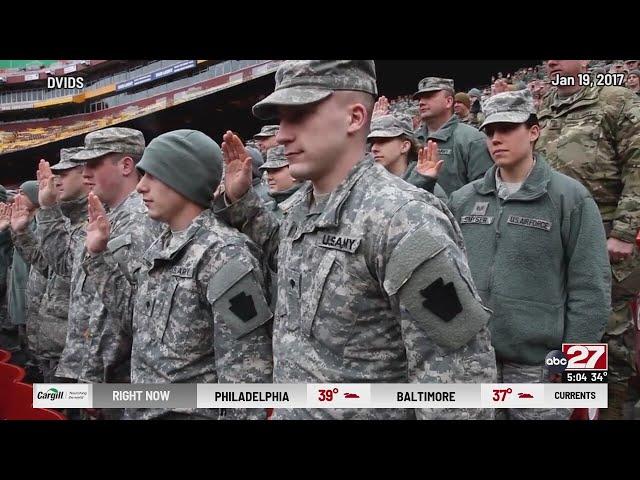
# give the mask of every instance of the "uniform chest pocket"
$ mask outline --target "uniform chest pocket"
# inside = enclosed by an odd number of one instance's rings
[[[304,300],[302,304],[302,334],[314,338],[324,346],[337,353],[342,353],[346,345],[353,336],[358,318],[366,319],[376,315],[378,306],[372,297],[375,296],[373,283],[367,281],[356,274],[356,264],[360,260],[353,254],[333,251],[324,256],[317,269],[310,286],[307,291],[303,292]]]
[[[598,169],[595,163],[597,148],[602,136],[602,116],[595,112],[579,112],[567,115],[560,134],[557,141],[557,154],[562,163],[570,166],[578,163],[587,169]]]
[[[550,263],[555,266],[555,257],[554,252],[558,251],[556,246],[560,240],[559,235],[559,226],[553,224],[557,222],[554,222],[549,215],[541,212],[533,215],[529,212],[515,212],[506,216],[505,221],[505,225],[502,229],[511,241],[513,245],[526,245],[526,248],[522,248],[518,249],[518,256],[524,264],[536,265],[540,266]]]
[[[327,281],[334,263],[337,252],[333,250],[329,250],[323,257],[319,264],[315,274],[312,275],[310,288],[304,294],[304,301],[301,306],[302,322],[302,329],[304,334],[310,335],[317,310],[325,288],[329,288],[336,287],[335,280],[327,285]]]
[[[149,288],[149,285],[143,285],[136,296],[136,302],[134,308],[134,334],[144,336],[150,336],[158,342],[163,342],[168,325],[169,317],[171,309],[171,303],[178,285],[172,278],[172,281],[163,285]]]
[[[211,349],[213,341],[213,322],[212,315],[201,299],[200,292],[194,279],[173,277],[167,286],[163,286],[155,302],[160,302],[157,308],[159,317],[155,320],[162,328],[161,343],[176,352],[185,352],[189,353],[207,351]]]

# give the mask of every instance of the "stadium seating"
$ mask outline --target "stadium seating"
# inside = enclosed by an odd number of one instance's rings
[[[59,412],[51,409],[33,408],[33,386],[20,382],[14,382],[7,391],[3,393],[0,399],[0,419],[9,420],[66,420],[65,416]]]
[[[25,369],[6,362],[10,359],[10,353],[0,349],[0,420],[66,420],[65,416],[56,410],[36,408],[33,407],[33,386],[22,382],[25,375]]]

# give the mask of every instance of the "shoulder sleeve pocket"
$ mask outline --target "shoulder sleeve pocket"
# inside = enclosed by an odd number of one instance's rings
[[[211,305],[213,310],[228,326],[235,338],[239,338],[251,332],[271,319],[272,313],[264,296],[262,288],[253,272],[254,267],[244,260],[237,258],[231,260],[218,271],[209,281],[207,289],[207,299]]]
[[[384,286],[389,295],[398,295],[401,307],[407,310],[414,321],[439,345],[448,350],[456,350],[470,341],[488,322],[491,312],[483,306],[472,282],[463,275],[458,264],[460,253],[455,251],[452,243],[435,237],[423,226],[404,238],[393,253],[387,266]]]

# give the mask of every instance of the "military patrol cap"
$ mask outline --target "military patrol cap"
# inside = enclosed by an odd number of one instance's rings
[[[223,159],[222,152],[217,143],[202,132],[194,130],[182,129],[165,133],[153,139],[147,147],[137,167],[141,172],[147,172],[195,203],[205,207],[209,207],[213,192],[218,186],[221,180]]]
[[[276,117],[276,109],[280,106],[292,107],[302,106],[319,102],[338,90],[361,91],[377,96],[375,64],[373,60],[288,60],[281,64],[275,75],[275,91],[267,97],[253,106],[253,112],[256,117],[264,119]]]
[[[410,116],[402,114],[396,115],[388,114],[373,119],[371,123],[371,131],[367,138],[392,138],[405,135],[413,139],[413,124]]]
[[[71,158],[82,150],[83,150],[83,147],[74,147],[70,148],[64,148],[60,150],[60,161],[56,164],[50,167],[52,171],[61,171],[77,167],[79,166],[79,163],[72,161],[71,162]]]
[[[438,77],[426,77],[419,81],[418,87],[418,91],[413,95],[414,100],[418,98],[424,93],[437,91],[444,90],[449,90],[452,94],[455,92],[453,79],[442,78]]]
[[[529,90],[518,90],[500,93],[490,97],[482,104],[482,110],[485,116],[485,120],[480,128],[483,129],[487,124],[504,122],[511,123],[522,123],[526,122],[530,115],[536,113],[532,95]]]
[[[271,137],[277,134],[279,129],[279,125],[266,125],[261,128],[261,129],[259,133],[255,134],[253,138],[257,139],[258,138],[266,138]]]
[[[138,130],[121,127],[111,127],[104,129],[95,131],[86,135],[84,149],[71,157],[71,161],[78,162],[83,162],[99,158],[110,153],[117,153],[139,155],[144,154],[145,142],[143,134]]]
[[[282,167],[290,165],[284,153],[284,146],[280,145],[267,150],[267,161],[263,165],[259,167],[260,170],[273,169],[281,168]]]

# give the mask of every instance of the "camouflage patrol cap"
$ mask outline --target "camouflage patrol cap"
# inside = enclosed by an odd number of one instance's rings
[[[438,77],[426,77],[419,81],[418,90],[413,96],[414,99],[418,98],[424,93],[442,90],[449,90],[452,94],[455,92],[453,79],[442,78]]]
[[[85,142],[84,149],[73,156],[71,160],[75,162],[83,162],[95,159],[111,153],[117,153],[139,155],[144,154],[145,144],[145,140],[143,134],[138,130],[121,127],[111,127],[89,133],[85,137]]]
[[[301,106],[316,103],[326,98],[336,90],[362,91],[377,97],[377,90],[375,64],[373,60],[288,60],[281,64],[275,75],[275,91],[267,97],[253,106],[253,112],[256,117],[264,119],[277,117],[277,106]]]
[[[395,115],[389,114],[374,118],[371,123],[370,133],[367,138],[392,138],[404,135],[410,138],[413,138],[413,124],[412,119],[407,115],[401,114]]]
[[[279,145],[272,148],[267,151],[267,160],[264,164],[259,167],[260,170],[273,169],[284,167],[290,165],[285,155],[284,145]]]
[[[60,150],[60,161],[56,164],[50,167],[52,171],[61,171],[77,167],[79,166],[79,163],[72,161],[71,158],[82,150],[83,150],[83,147],[74,147],[70,148],[64,148]]]
[[[524,90],[510,91],[497,94],[488,98],[482,105],[482,110],[485,116],[485,120],[479,129],[483,129],[488,124],[505,122],[508,123],[522,123],[526,122],[530,115],[537,113],[530,90]]]
[[[261,128],[261,129],[259,133],[258,133],[253,136],[254,139],[261,138],[266,138],[271,137],[277,134],[279,129],[279,125],[266,125]]]
[[[245,147],[248,147],[257,148],[257,143],[255,140],[251,139],[250,139],[245,142]]]

